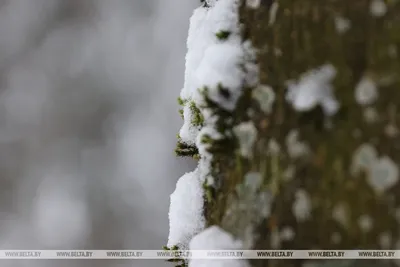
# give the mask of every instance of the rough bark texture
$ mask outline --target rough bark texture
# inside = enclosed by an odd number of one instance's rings
[[[400,182],[381,193],[369,185],[366,172],[354,176],[351,171],[353,158],[357,149],[362,145],[370,145],[376,149],[380,158],[387,156],[398,165],[400,161],[400,137],[397,133],[400,118],[398,110],[400,103],[400,45],[400,1],[386,1],[387,12],[382,16],[373,16],[370,10],[371,0],[276,0],[272,1],[262,1],[258,9],[247,8],[244,0],[240,10],[244,39],[249,39],[258,52],[257,58],[260,69],[260,82],[273,88],[277,97],[270,115],[263,113],[256,102],[245,96],[236,113],[252,111],[250,118],[257,127],[258,135],[253,158],[249,160],[221,153],[215,163],[218,168],[221,186],[207,203],[206,215],[209,225],[217,224],[240,238],[246,237],[246,226],[256,224],[257,234],[253,247],[260,249],[373,249],[384,248],[382,242],[394,249],[400,237],[398,211],[400,207]],[[327,117],[319,106],[308,112],[296,112],[285,98],[288,80],[298,80],[303,73],[329,63],[337,69],[337,74],[333,82],[335,95],[340,104],[340,110],[333,117]],[[235,190],[242,182],[247,171],[261,172],[263,179],[262,190],[266,189],[274,195],[271,215],[261,220],[255,219],[250,207],[245,213],[234,208],[242,201]],[[369,76],[378,86],[378,99],[365,107],[355,100],[355,88],[362,78]],[[299,189],[303,189],[311,199],[311,212],[309,217],[300,221],[293,215],[293,204]],[[294,130],[299,132],[298,140],[310,148],[310,153],[297,159],[288,156],[287,136]],[[288,227],[296,233],[293,239],[272,244],[272,235]],[[253,266],[299,266],[301,261],[253,261]],[[344,225],[332,216],[336,206],[341,206],[348,221]],[[346,18],[352,23],[346,32],[341,32],[335,27],[338,18]],[[364,216],[371,217],[372,226],[371,230],[363,230],[359,220]],[[280,153],[267,153],[270,140],[275,140],[280,148]],[[270,24],[271,9],[276,3],[279,4],[275,20]],[[392,237],[388,242],[383,242],[384,235]],[[357,265],[363,265],[367,262],[357,261]]]

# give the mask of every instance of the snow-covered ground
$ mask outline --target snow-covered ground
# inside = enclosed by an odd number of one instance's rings
[[[189,18],[198,1],[168,0],[0,0],[0,249],[120,249],[158,249],[167,242],[169,196],[174,190],[177,178],[192,167],[185,167],[190,163],[174,158],[175,135],[181,125],[176,99],[183,85],[184,59]],[[1,262],[0,266],[53,266],[62,267],[97,266],[163,266],[163,261],[61,261],[55,262],[15,261]]]

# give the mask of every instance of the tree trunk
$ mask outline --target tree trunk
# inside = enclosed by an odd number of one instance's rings
[[[213,167],[218,179],[219,187],[206,189],[210,197],[206,198],[205,216],[208,225],[218,225],[253,248],[263,249],[396,249],[400,244],[400,184],[398,180],[398,165],[400,158],[399,112],[400,96],[400,0],[262,0],[259,6],[253,8],[243,0],[239,10],[243,40],[250,40],[257,51],[257,63],[259,67],[259,86],[243,89],[243,94],[234,112],[228,115],[236,122],[251,121],[257,128],[257,137],[250,159],[239,154],[237,137],[231,144],[232,149],[215,149]],[[301,261],[256,261],[252,262],[252,266],[301,266]],[[264,102],[256,98],[258,90],[264,90],[264,98],[274,100],[270,111],[263,107]],[[271,209],[262,211],[272,200]],[[257,178],[261,176],[261,184],[257,184]],[[365,261],[355,262],[364,266]]]

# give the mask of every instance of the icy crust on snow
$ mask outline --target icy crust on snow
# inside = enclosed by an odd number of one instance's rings
[[[180,97],[185,100],[193,100],[199,108],[204,105],[203,96],[198,90],[207,87],[209,98],[216,102],[223,108],[227,110],[233,110],[240,95],[243,82],[246,77],[243,69],[241,66],[244,62],[246,51],[243,47],[238,24],[238,0],[220,0],[218,1],[208,1],[209,7],[201,7],[196,9],[191,17],[187,45],[188,52],[186,56],[185,75],[184,87],[181,92]],[[200,129],[198,126],[192,125],[192,110],[184,108],[184,123],[180,131],[180,136],[182,141],[188,144],[194,144]],[[229,98],[225,98],[220,93],[218,88],[221,84],[229,93]],[[226,39],[215,36],[222,31],[229,33]]]
[[[168,243],[168,247],[176,245],[181,249],[187,249],[189,242],[194,235],[204,229],[205,225],[205,221],[202,214],[203,212],[203,193],[202,184],[199,178],[199,173],[197,169],[195,171],[185,174],[178,180],[175,191],[170,195],[170,208],[169,212],[170,228]]]
[[[217,226],[211,226],[200,233],[194,237],[190,243],[190,250],[239,250],[243,249],[242,241],[235,240],[233,236]],[[233,259],[211,260],[209,259],[191,259],[188,266],[193,267],[246,267],[250,266],[246,260]]]

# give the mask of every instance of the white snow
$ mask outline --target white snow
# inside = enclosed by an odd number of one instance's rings
[[[392,123],[390,123],[385,126],[384,131],[386,135],[387,136],[391,138],[396,137],[398,135],[399,131],[398,127]]]
[[[181,249],[186,249],[192,237],[199,232],[205,227],[205,221],[203,215],[203,191],[201,182],[198,173],[197,168],[195,171],[185,174],[178,180],[175,191],[171,194],[170,198],[171,202],[169,211],[170,229],[168,241],[168,246],[172,246],[176,245]]]
[[[363,105],[369,105],[376,101],[378,97],[378,91],[376,83],[369,77],[367,76],[362,76],[364,77],[360,80],[355,89],[355,98],[358,104]]]
[[[190,250],[240,250],[244,248],[241,241],[237,240],[230,234],[217,226],[211,226],[200,233],[193,238],[190,243]],[[210,267],[208,266],[217,267],[246,267],[250,266],[247,261],[244,260],[232,259],[214,260],[206,259],[191,259],[189,262],[189,267]]]
[[[301,222],[306,220],[310,217],[311,211],[311,200],[308,194],[305,190],[301,189],[300,189],[296,192],[295,196],[295,200],[292,207],[292,211],[297,221]]]
[[[244,180],[245,178],[245,185],[252,193],[256,193],[257,191],[260,187],[262,183],[262,177],[260,173],[258,172],[250,172],[246,174]]]
[[[191,123],[193,116],[192,112],[190,108],[189,104],[188,104],[183,107],[183,115],[185,119],[185,121],[183,125],[180,130],[179,135],[182,141],[188,144],[193,145],[200,128],[199,126],[194,125]]]
[[[184,87],[181,92],[181,97],[184,99],[192,98],[198,101],[201,97],[198,93],[198,89],[208,85],[211,91],[215,90],[218,83],[223,83],[226,87],[231,86],[230,90],[238,89],[243,79],[244,75],[238,65],[243,54],[239,32],[238,24],[237,4],[237,0],[221,0],[214,3],[210,3],[211,8],[197,8],[191,18],[187,44],[186,66]],[[232,32],[227,40],[220,41],[215,35],[222,30]],[[232,108],[234,103],[223,103]],[[232,74],[239,74],[237,76]]]
[[[204,99],[198,89],[208,88],[209,97],[225,109],[231,110],[235,108],[236,102],[240,95],[243,82],[248,76],[240,66],[244,59],[250,57],[251,48],[249,43],[242,44],[238,24],[238,0],[221,0],[219,1],[209,1],[209,8],[200,7],[195,10],[190,20],[189,32],[187,42],[187,48],[185,78],[184,86],[181,92],[181,98],[186,100],[190,99],[194,101],[198,107],[204,105]],[[191,110],[184,110],[184,124],[181,129],[180,134],[183,141],[189,143],[194,143],[199,129],[196,127],[191,126]],[[221,31],[226,31],[231,33],[226,40],[221,40],[215,35]],[[218,86],[222,85],[230,94],[229,98],[226,98],[219,93]],[[253,74],[258,70],[251,64],[246,64],[247,68],[252,70]]]
[[[385,2],[386,1],[380,0],[372,0],[370,3],[370,12],[373,16],[377,17],[381,17],[385,15],[387,11],[387,6]]]
[[[339,104],[333,93],[333,86],[330,84],[335,77],[337,72],[334,66],[330,64],[326,64],[317,69],[312,70],[304,74],[297,83],[293,81],[288,81],[288,91],[286,98],[292,105],[295,110],[302,112],[311,110],[319,104],[321,105],[326,115],[333,115],[339,110]]]
[[[240,240],[235,240],[233,236],[218,226],[211,226],[204,230],[200,233],[195,236],[190,243],[190,249],[193,250],[238,250],[242,248],[242,244]]]
[[[368,179],[368,181],[372,188],[374,188],[377,192],[382,193],[386,190],[395,185],[399,178],[399,172],[398,167],[395,162],[393,162],[389,157],[385,156],[377,160],[373,161]]]
[[[268,153],[272,155],[276,155],[275,156],[279,154],[281,150],[279,143],[273,138],[271,138],[268,143]]]
[[[378,159],[378,154],[375,148],[368,144],[363,144],[354,153],[351,167],[351,171],[353,175],[358,175],[360,171],[365,171],[367,174],[367,180],[369,184],[376,192],[381,193],[388,189],[396,184],[399,178],[399,170],[397,165],[391,158],[387,156],[383,156]]]
[[[278,9],[279,7],[279,3],[275,1],[274,1],[270,8],[269,15],[269,25],[273,25],[275,23]]]
[[[255,88],[252,94],[253,98],[257,100],[260,105],[261,109],[267,114],[271,112],[273,104],[275,101],[276,96],[271,86],[265,85],[260,85],[256,88]]]
[[[239,141],[240,147],[240,151],[242,156],[247,158],[251,158],[253,153],[252,149],[253,150],[254,143],[256,140],[257,134],[257,130],[252,122],[244,122],[234,127],[234,132],[237,137]]]
[[[250,8],[256,9],[257,8],[260,6],[261,0],[246,0],[246,6]]]
[[[378,155],[376,149],[371,145],[366,143],[361,145],[357,149],[354,153],[353,156],[351,168],[351,171],[353,175],[358,175],[360,171],[364,171],[369,170],[369,169],[373,162],[377,160],[378,159]]]
[[[288,134],[286,138],[286,144],[288,153],[291,158],[300,158],[305,156],[309,154],[310,150],[307,144],[298,140],[298,134],[299,136],[298,130],[291,130]]]
[[[349,19],[339,16],[337,17],[335,17],[334,21],[337,32],[341,34],[347,32],[351,27],[351,21]]]

